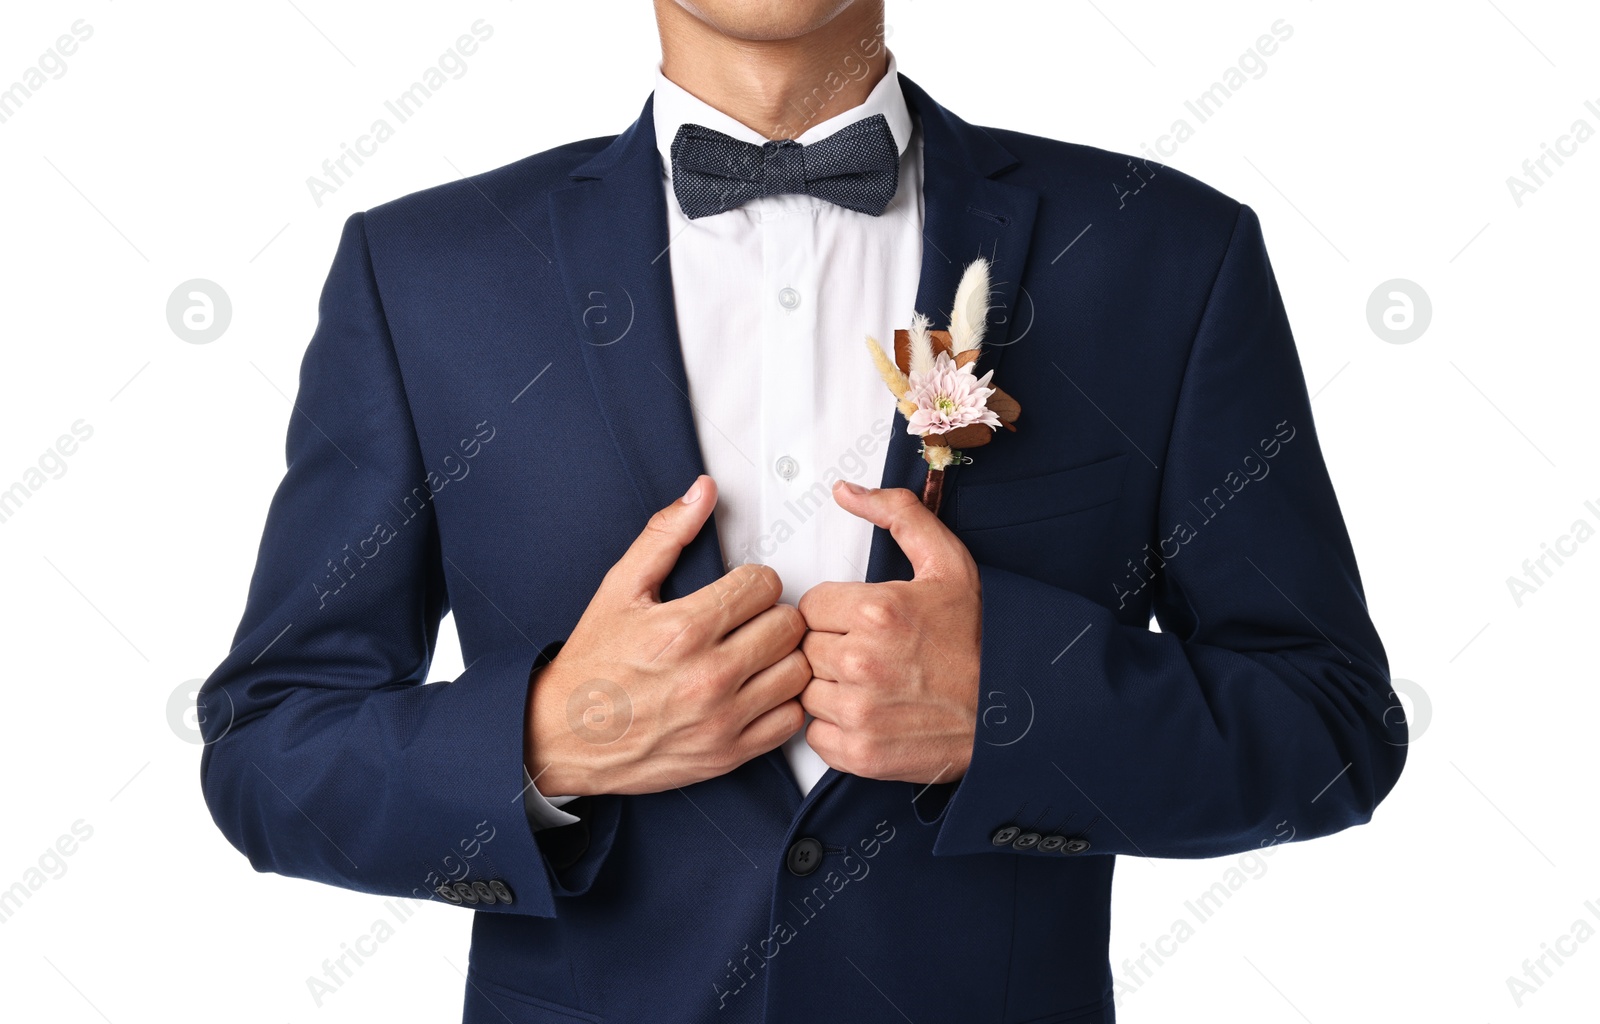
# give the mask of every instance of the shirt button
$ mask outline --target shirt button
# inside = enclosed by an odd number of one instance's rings
[[[785,287],[778,292],[778,300],[781,306],[787,310],[794,310],[800,305],[800,293],[791,287]]]
[[[798,464],[796,460],[786,455],[778,458],[774,466],[775,470],[780,477],[786,481],[794,479],[798,472]]]

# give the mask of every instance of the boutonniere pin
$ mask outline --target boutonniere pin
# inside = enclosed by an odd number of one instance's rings
[[[949,465],[973,461],[962,451],[987,444],[998,427],[1013,431],[1021,408],[1013,398],[990,383],[992,369],[977,377],[973,370],[987,326],[989,281],[988,262],[981,258],[967,266],[957,287],[949,330],[932,330],[930,318],[914,311],[910,329],[895,330],[895,358],[891,362],[876,339],[867,336],[867,345],[878,371],[908,421],[908,432],[922,438],[922,454],[929,467],[921,502],[937,516],[942,496],[944,471]]]

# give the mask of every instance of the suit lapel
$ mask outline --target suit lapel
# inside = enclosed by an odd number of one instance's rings
[[[899,77],[909,106],[917,118],[923,135],[925,224],[916,310],[931,316],[936,328],[947,328],[955,290],[966,265],[981,255],[991,259],[990,325],[975,372],[980,375],[998,364],[1006,346],[1025,330],[1032,303],[1024,297],[1023,326],[1013,334],[1022,269],[1029,246],[1038,200],[1037,191],[995,180],[992,176],[1017,164],[1016,159],[983,130],[969,124],[942,108],[903,74]],[[907,487],[920,495],[927,473],[919,439],[907,432],[908,421],[897,410],[881,487]],[[874,527],[866,581],[910,580],[913,570],[886,529]],[[952,509],[960,473],[958,466],[947,471],[942,513]],[[908,326],[912,310],[906,310],[904,323]]]
[[[681,495],[697,475],[705,471],[692,410],[673,301],[664,189],[652,118],[652,96],[633,125],[601,151],[570,172],[575,183],[551,192],[549,201],[556,255],[578,331],[577,344],[616,451],[632,480],[643,516],[647,517]],[[725,570],[715,528],[707,528],[687,547],[661,589],[663,601],[683,596],[719,578]]]

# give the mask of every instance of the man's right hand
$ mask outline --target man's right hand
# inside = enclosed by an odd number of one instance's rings
[[[797,697],[811,679],[811,668],[798,646],[807,626],[796,607],[778,603],[782,583],[768,565],[743,564],[695,593],[662,603],[658,591],[681,553],[711,516],[717,494],[714,480],[702,474],[682,498],[655,514],[621,559],[608,572],[573,631],[554,659],[534,676],[526,726],[525,759],[539,791],[547,795],[639,794],[663,791],[719,776],[778,746],[802,728],[805,716]]]

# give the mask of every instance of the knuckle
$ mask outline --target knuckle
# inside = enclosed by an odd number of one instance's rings
[[[896,615],[891,601],[881,597],[869,597],[858,603],[856,611],[857,617],[867,626],[878,629],[889,628],[894,622]]]
[[[893,510],[898,511],[905,510],[921,503],[920,497],[908,488],[893,488],[888,491],[888,502]]]
[[[837,661],[840,673],[850,679],[870,679],[877,659],[868,651],[859,647],[848,647],[840,652]]]
[[[647,521],[642,533],[658,538],[673,536],[673,526],[674,518],[668,509],[661,509],[652,514]]]

